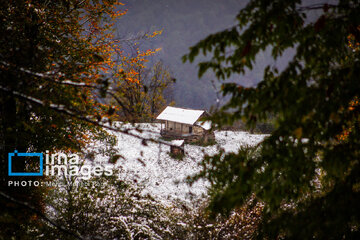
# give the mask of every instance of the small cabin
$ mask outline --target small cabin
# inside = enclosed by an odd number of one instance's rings
[[[211,122],[200,120],[204,117],[208,116],[207,112],[203,110],[199,110],[189,109],[167,106],[158,116],[156,119],[161,122],[161,135],[164,137],[174,138],[178,139],[182,139],[186,142],[191,142],[200,141],[207,142],[215,139],[214,133],[211,130]]]

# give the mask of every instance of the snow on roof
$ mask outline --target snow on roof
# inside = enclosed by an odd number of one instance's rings
[[[184,140],[172,140],[171,143],[171,145],[178,146],[182,146],[184,142]]]
[[[203,110],[196,110],[180,108],[175,107],[167,106],[159,115],[156,119],[159,120],[164,120],[193,125],[200,117],[204,112]]]
[[[199,121],[195,123],[197,125],[201,127],[206,130],[207,130],[211,129],[212,123],[211,121]]]

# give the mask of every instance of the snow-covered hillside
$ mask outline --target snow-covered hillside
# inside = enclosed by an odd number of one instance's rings
[[[241,146],[250,145],[254,145],[262,141],[266,135],[250,134],[246,132],[236,131],[215,131],[215,135],[217,144],[212,146],[204,147],[193,145],[185,144],[185,157],[181,160],[174,159],[169,156],[170,147],[166,145],[149,142],[146,147],[142,144],[140,139],[117,132],[111,132],[117,139],[116,151],[125,158],[121,158],[116,162],[116,167],[121,170],[121,178],[135,182],[143,186],[143,194],[149,194],[162,200],[173,200],[177,199],[189,202],[200,197],[206,193],[207,182],[199,181],[190,186],[183,182],[187,176],[197,173],[200,169],[198,165],[205,153],[211,155],[216,153],[219,148],[223,148],[226,152],[236,151]],[[143,123],[136,126],[144,130],[142,133],[134,130],[130,130],[130,132],[147,138],[152,138],[156,139],[160,138],[160,124],[155,124]],[[125,129],[131,129],[135,127],[129,124],[121,127]],[[97,156],[95,161],[103,161],[105,157]]]

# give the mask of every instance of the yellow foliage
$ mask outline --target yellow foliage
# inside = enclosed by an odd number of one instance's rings
[[[293,131],[295,132],[293,132],[296,138],[299,139],[302,137],[303,131],[301,127],[298,128]]]

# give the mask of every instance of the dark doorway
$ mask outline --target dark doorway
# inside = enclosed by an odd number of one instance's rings
[[[190,125],[189,129],[189,133],[192,133],[192,127]]]

